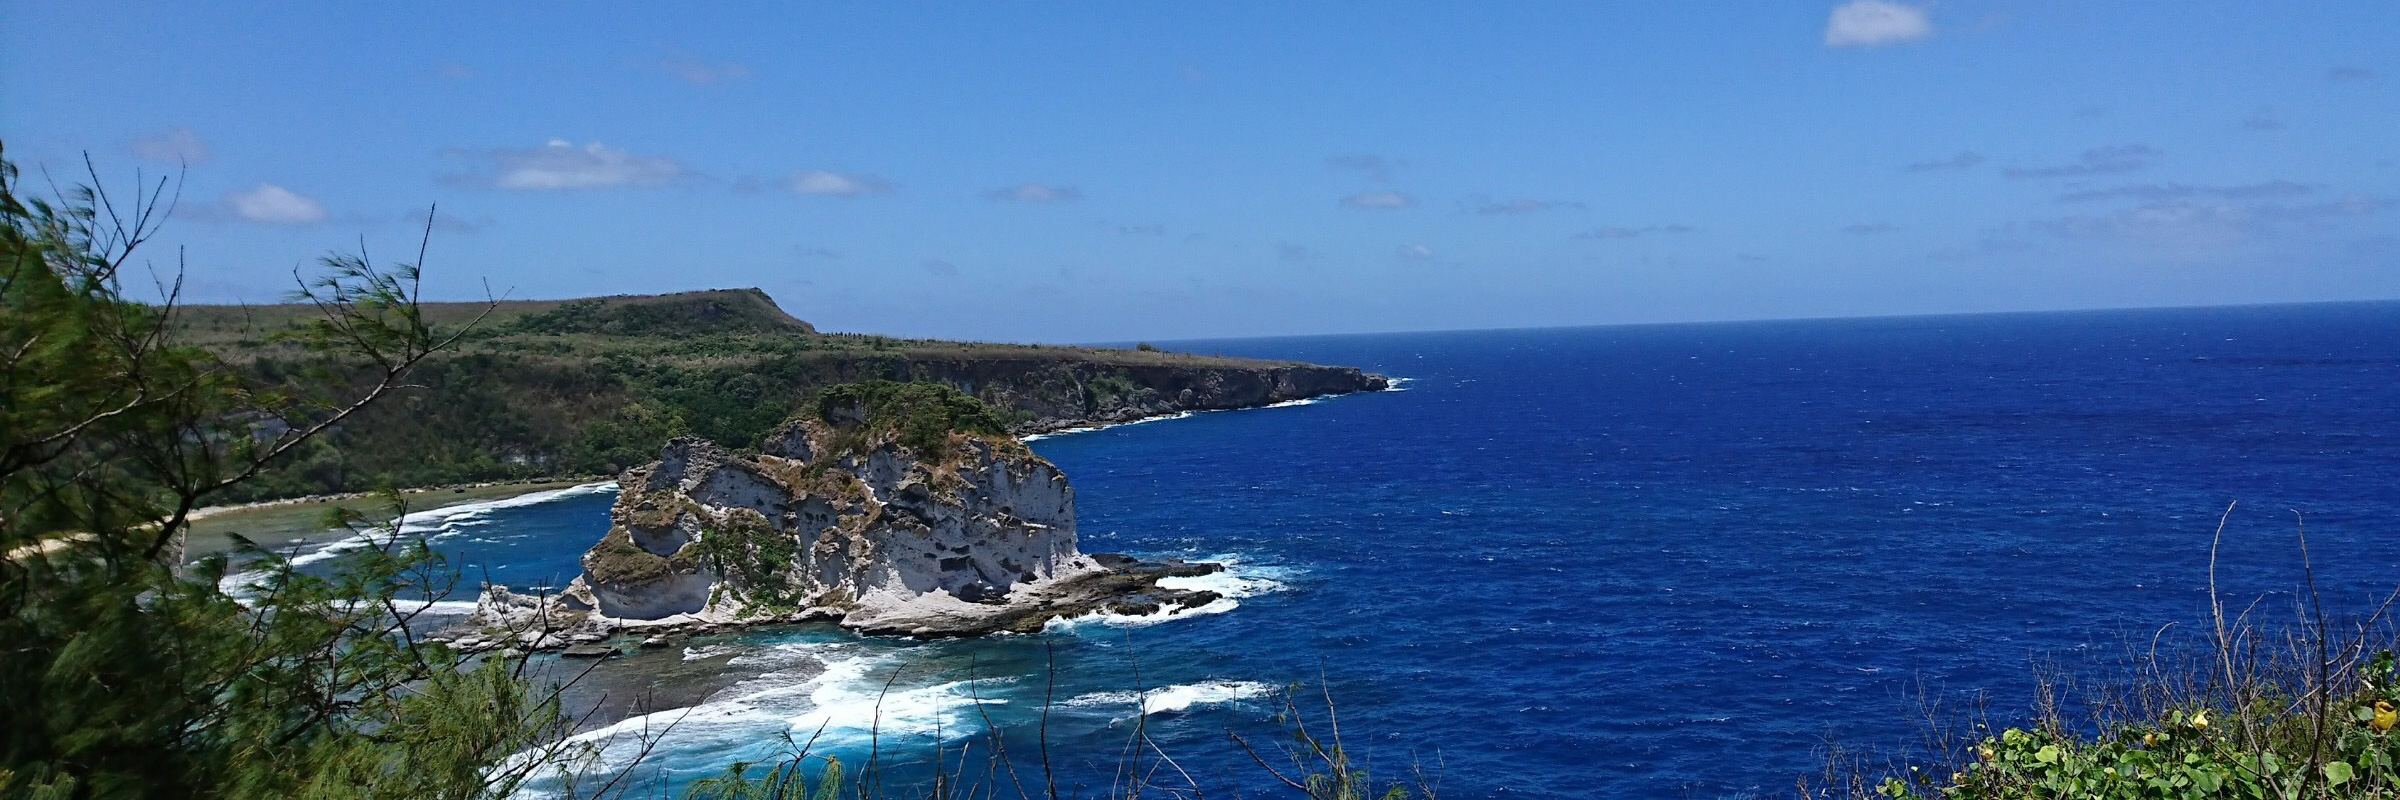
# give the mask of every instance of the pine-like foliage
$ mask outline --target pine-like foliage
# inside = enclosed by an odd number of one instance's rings
[[[351,515],[380,546],[359,548],[331,573],[305,574],[253,547],[235,582],[222,556],[184,565],[181,542],[193,510],[400,385],[408,369],[446,343],[416,312],[414,265],[378,269],[362,255],[327,259],[327,274],[298,292],[325,313],[301,338],[354,377],[316,392],[254,387],[204,353],[173,341],[174,286],[155,303],[134,303],[123,295],[118,273],[172,204],[162,180],[128,201],[88,187],[51,202],[26,197],[14,169],[0,160],[0,798],[468,798],[504,796],[540,765],[561,724],[555,700],[527,690],[521,662],[477,661],[406,636],[417,609],[451,580],[440,559],[421,545]]]

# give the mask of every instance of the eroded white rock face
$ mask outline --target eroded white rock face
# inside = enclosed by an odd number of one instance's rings
[[[738,456],[696,439],[677,439],[667,447],[660,462],[626,473],[608,537],[585,554],[583,585],[600,615],[623,620],[653,620],[680,615],[694,619],[736,621],[785,616],[829,616],[857,627],[909,629],[919,617],[935,630],[996,614],[1050,584],[1100,569],[1077,549],[1072,490],[1059,470],[1012,440],[959,435],[933,459],[896,441],[839,441],[842,431],[813,421],[792,423],[768,438],[759,456]]]

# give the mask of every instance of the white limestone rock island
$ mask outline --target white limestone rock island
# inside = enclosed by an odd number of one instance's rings
[[[735,453],[694,437],[670,441],[658,461],[621,475],[609,532],[580,559],[584,573],[553,599],[542,600],[488,588],[476,615],[446,638],[544,650],[585,643],[594,633],[828,620],[859,632],[935,637],[1038,630],[1051,619],[1096,613],[1149,614],[1195,608],[1220,599],[1216,593],[1158,587],[1160,578],[1218,572],[1221,564],[1152,562],[1078,551],[1072,487],[1058,469],[1013,438],[989,406],[937,384],[878,382],[831,387],[821,395],[812,416],[787,423],[766,437],[757,454]]]

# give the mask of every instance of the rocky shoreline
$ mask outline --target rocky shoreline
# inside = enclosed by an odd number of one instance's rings
[[[841,613],[824,609],[760,616],[682,615],[652,620],[615,618],[576,608],[554,596],[516,594],[505,587],[486,585],[475,614],[421,638],[468,652],[493,652],[511,657],[531,652],[556,652],[567,657],[598,658],[623,654],[628,647],[654,648],[681,645],[688,637],[767,626],[843,622]],[[998,605],[975,626],[935,626],[904,624],[843,625],[855,633],[930,639],[961,638],[998,633],[1037,633],[1055,619],[1070,620],[1094,615],[1145,616],[1200,608],[1223,598],[1214,591],[1162,587],[1157,584],[1166,578],[1203,576],[1224,571],[1223,564],[1177,560],[1145,561],[1117,554],[1093,554],[1102,567],[1069,581],[1041,588],[1019,602]]]
[[[582,557],[583,573],[556,595],[534,598],[487,586],[474,614],[434,637],[466,650],[561,651],[570,656],[606,656],[629,642],[660,647],[683,635],[759,625],[828,622],[864,634],[936,638],[1039,631],[1053,620],[1098,614],[1144,616],[1195,609],[1222,599],[1216,592],[1162,585],[1163,580],[1222,572],[1221,564],[1082,553],[1076,547],[1073,497],[1064,475],[1005,431],[990,406],[941,384],[867,384],[769,435],[756,453],[736,453],[690,437],[669,443],[658,461],[623,474],[608,533]]]

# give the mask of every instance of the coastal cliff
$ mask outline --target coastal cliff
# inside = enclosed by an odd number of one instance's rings
[[[937,382],[975,396],[1012,416],[1009,430],[1022,436],[1185,412],[1254,408],[1290,401],[1389,388],[1389,379],[1353,368],[1278,362],[1165,357],[1149,363],[1140,351],[1119,351],[1125,355],[1102,359],[1081,351],[1062,357],[999,357],[965,358],[925,356],[884,361],[850,379]]]
[[[789,422],[765,438],[756,454],[735,453],[703,440],[679,437],[664,448],[658,461],[624,473],[608,532],[580,559],[584,572],[556,598],[534,599],[489,590],[475,617],[453,638],[478,644],[555,648],[628,629],[824,620],[866,633],[940,637],[1040,629],[1049,619],[1094,613],[1149,614],[1198,607],[1219,599],[1214,592],[1160,586],[1161,579],[1215,573],[1221,566],[1084,554],[1077,549],[1073,492],[1061,471],[1008,435],[991,407],[941,384],[887,382],[836,386],[822,394],[813,415]]]
[[[1005,432],[1027,435],[1190,411],[1248,408],[1328,395],[1388,388],[1386,379],[1353,368],[1136,349],[952,342],[824,332],[784,311],[758,289],[572,300],[423,305],[429,325],[460,336],[453,348],[416,366],[410,384],[221,499],[236,502],[365,490],[377,485],[420,486],[616,474],[652,459],[667,440],[690,435],[727,447],[749,447],[790,417],[820,388],[877,380],[938,382],[987,402],[1002,416]],[[321,358],[276,335],[313,317],[315,309],[301,306],[185,306],[177,314],[179,335],[266,384],[315,381]]]

